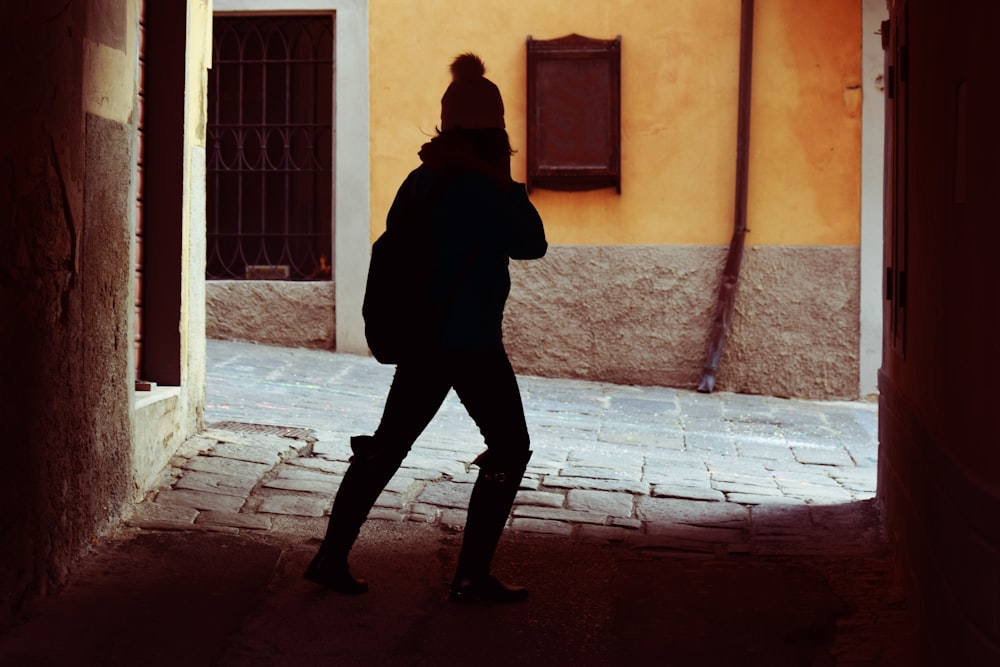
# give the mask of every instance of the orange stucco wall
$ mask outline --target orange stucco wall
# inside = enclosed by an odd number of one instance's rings
[[[490,3],[447,0],[370,0],[371,167],[372,237],[380,233],[397,185],[417,163],[416,151],[433,133],[439,120],[440,98],[449,81],[448,65],[455,55],[472,49],[485,60],[489,76],[504,92],[509,132],[515,148],[514,178],[524,180],[526,36],[547,40],[573,33],[604,39],[622,35],[622,195],[608,189],[581,194],[538,190],[532,193],[552,243],[595,245],[650,244],[727,244],[731,233],[734,194],[740,3],[732,0],[504,0]],[[859,241],[861,11],[857,0],[756,0],[748,245],[857,245]]]

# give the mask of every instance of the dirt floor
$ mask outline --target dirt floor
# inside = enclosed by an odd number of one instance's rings
[[[352,598],[324,591],[300,578],[324,528],[320,521],[295,520],[265,535],[124,530],[99,544],[62,592],[38,602],[18,625],[0,635],[0,664],[13,666],[118,665],[256,666],[363,665],[632,665],[901,666],[915,664],[909,614],[891,580],[888,557],[882,545],[795,555],[692,553],[527,534],[507,534],[497,556],[497,574],[532,589],[528,602],[508,606],[458,605],[447,601],[446,592],[461,538],[438,527],[411,522],[369,521],[352,557],[355,573],[370,580],[370,593]]]

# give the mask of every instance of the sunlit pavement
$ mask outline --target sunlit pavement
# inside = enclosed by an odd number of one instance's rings
[[[510,523],[515,531],[657,543],[698,550],[763,548],[776,537],[786,547],[797,537],[807,549],[832,522],[842,528],[845,505],[873,498],[876,483],[877,409],[873,403],[800,401],[725,393],[706,394],[660,387],[637,387],[523,376],[520,380],[534,453]],[[156,514],[158,505],[191,510],[181,521],[247,528],[246,514],[254,514],[259,528],[267,530],[268,518],[284,515],[320,517],[327,511],[349,457],[349,437],[374,431],[394,369],[366,357],[311,350],[280,348],[233,342],[209,341],[206,422],[210,429],[187,445],[172,491],[160,495],[138,520],[173,520]],[[371,514],[373,518],[417,521],[460,528],[476,471],[469,464],[484,448],[481,436],[453,393],[412,451]],[[232,494],[224,506],[199,507],[200,495],[219,496],[220,486]],[[270,447],[271,453],[254,458],[242,452]]]

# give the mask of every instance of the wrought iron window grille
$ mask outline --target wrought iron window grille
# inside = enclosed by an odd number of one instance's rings
[[[265,279],[328,280],[332,279],[333,143],[333,39],[332,16],[215,17],[214,21],[213,66],[209,74],[209,103],[207,171],[207,279]]]

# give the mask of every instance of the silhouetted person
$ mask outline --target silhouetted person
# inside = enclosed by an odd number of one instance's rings
[[[323,544],[305,572],[306,578],[333,590],[353,594],[367,591],[367,583],[351,576],[347,557],[372,506],[414,443],[436,413],[452,387],[483,435],[487,450],[474,461],[480,470],[471,495],[461,552],[449,596],[454,601],[512,602],[527,598],[527,589],[507,586],[491,575],[490,565],[531,454],[519,387],[502,342],[502,313],[510,290],[509,259],[540,259],[548,250],[541,219],[528,199],[524,185],[512,181],[510,174],[511,147],[505,128],[503,103],[498,88],[484,76],[485,67],[477,56],[464,53],[451,64],[452,81],[442,98],[441,129],[418,153],[423,164],[409,174],[399,190],[387,218],[387,231],[407,233],[415,253],[426,253],[430,260],[425,299],[430,304],[425,320],[412,322],[413,332],[425,334],[421,348],[398,362],[380,423],[374,434],[350,439],[354,455],[335,498]]]

